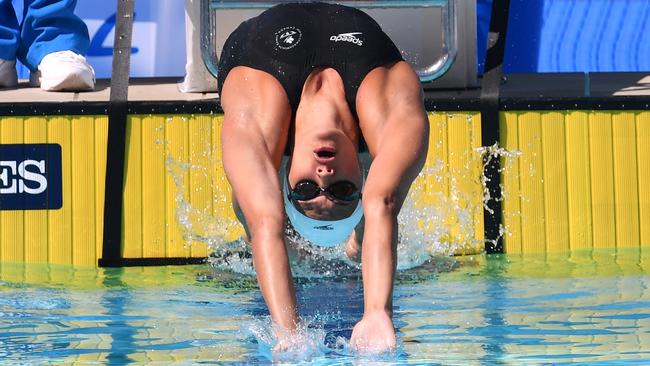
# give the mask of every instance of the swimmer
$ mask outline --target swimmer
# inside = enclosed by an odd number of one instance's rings
[[[261,292],[277,329],[278,343],[275,350],[285,350],[292,342],[286,337],[297,329],[299,317],[285,235],[287,220],[300,235],[314,244],[326,246],[345,245],[348,256],[360,256],[364,290],[364,314],[352,331],[350,348],[360,351],[391,351],[397,346],[392,318],[392,297],[396,264],[398,228],[397,217],[411,185],[421,170],[427,155],[429,129],[420,81],[411,66],[403,60],[398,49],[372,18],[358,9],[326,3],[285,3],[271,8],[256,17],[243,22],[226,40],[220,60],[218,81],[224,117],[221,139],[224,169],[232,187],[235,210],[246,229]],[[361,151],[367,151],[372,159],[365,179],[359,157]],[[286,170],[280,167],[286,154]]]

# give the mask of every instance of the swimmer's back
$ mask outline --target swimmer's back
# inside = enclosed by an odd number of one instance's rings
[[[219,86],[220,90],[229,71],[236,66],[246,66],[267,72],[278,80],[286,91],[294,116],[298,105],[305,80],[314,69],[320,67],[332,67],[338,72],[344,83],[347,101],[353,114],[356,115],[356,93],[365,76],[376,67],[396,62],[402,60],[399,50],[371,17],[357,9],[340,5],[321,3],[291,3],[274,6],[256,17],[243,22],[230,36],[224,45],[219,66]]]

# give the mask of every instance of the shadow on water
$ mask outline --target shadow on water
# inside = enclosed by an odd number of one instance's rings
[[[125,309],[129,302],[131,297],[126,285],[122,280],[124,272],[124,268],[115,268],[106,271],[103,283],[106,288],[101,300],[101,304],[106,310],[107,315],[111,315],[111,320],[106,323],[106,330],[112,340],[106,359],[109,365],[123,365],[136,361],[128,357],[140,349],[136,344],[136,340],[137,330],[128,323],[120,318],[125,313]]]
[[[180,339],[169,342],[160,342],[159,338],[145,336],[148,330],[155,328],[155,324],[160,320],[157,316],[149,315],[134,315],[134,311],[161,304],[152,304],[149,299],[141,299],[137,289],[127,283],[126,278],[134,274],[127,274],[128,269],[122,268],[111,268],[105,270],[102,283],[105,289],[101,297],[100,302],[108,319],[103,328],[97,330],[97,333],[109,336],[111,340],[110,347],[100,352],[107,352],[105,359],[107,365],[122,365],[142,362],[142,356],[149,352],[159,352],[178,351],[194,347],[192,340]]]
[[[487,365],[500,365],[504,364],[503,357],[505,353],[504,346],[508,342],[504,339],[508,336],[502,331],[508,326],[504,318],[502,300],[507,298],[508,288],[508,283],[505,279],[505,275],[507,271],[507,264],[503,255],[495,254],[486,256],[486,265],[482,275],[487,278],[487,285],[485,291],[484,302],[481,307],[483,309],[483,316],[487,324],[484,326],[489,331],[484,332],[484,342],[482,346],[485,353],[480,359],[481,363]]]

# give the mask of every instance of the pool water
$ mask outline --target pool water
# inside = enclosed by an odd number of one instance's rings
[[[104,269],[2,264],[0,268],[0,365],[66,363],[97,364],[265,364],[270,362],[325,364],[470,364],[501,365],[582,363],[587,364],[649,364],[650,357],[650,254],[637,250],[587,252],[550,256],[479,255],[470,257],[437,257],[422,265],[399,273],[395,288],[395,324],[398,330],[399,346],[395,354],[360,356],[349,352],[347,345],[353,326],[362,314],[362,292],[358,271],[349,267],[345,275],[298,279],[297,294],[302,315],[307,326],[302,347],[294,353],[274,356],[270,350],[273,342],[269,319],[253,276],[213,268],[209,265]]]

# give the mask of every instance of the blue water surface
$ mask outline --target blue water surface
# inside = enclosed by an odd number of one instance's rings
[[[274,362],[288,364],[442,364],[513,365],[576,364],[650,364],[650,297],[650,255],[633,251],[623,253],[608,252],[538,257],[496,255],[434,259],[423,266],[400,272],[396,281],[394,321],[398,331],[399,345],[396,353],[372,356],[351,354],[347,345],[352,328],[362,315],[363,303],[360,275],[351,269],[346,275],[321,278],[297,279],[297,295],[304,322],[304,346],[291,354],[277,355],[270,350],[274,342],[269,317],[253,276],[212,269],[210,265],[111,269],[87,269],[3,264],[0,268],[0,365],[65,363],[122,365],[127,364],[266,364]]]

